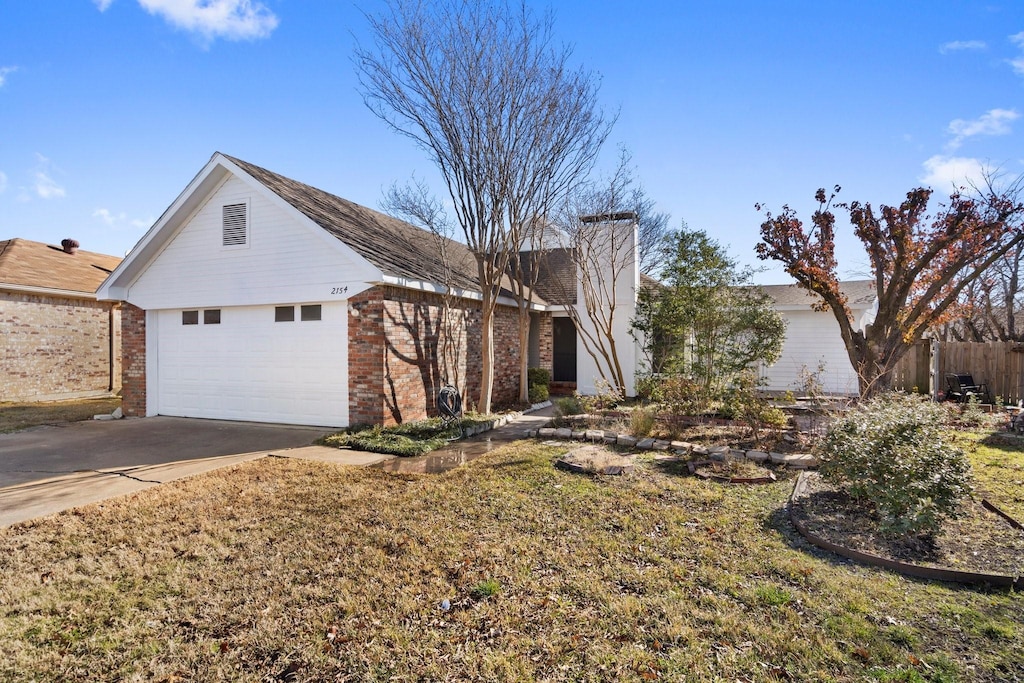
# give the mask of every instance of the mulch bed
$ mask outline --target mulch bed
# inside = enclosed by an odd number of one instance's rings
[[[947,521],[941,534],[927,538],[895,538],[873,533],[878,521],[871,512],[815,474],[807,478],[806,495],[792,511],[811,533],[833,543],[850,549],[888,559],[922,566],[969,572],[1024,576],[1024,532],[1016,528],[1008,521],[984,507],[980,499],[965,501],[964,517]]]

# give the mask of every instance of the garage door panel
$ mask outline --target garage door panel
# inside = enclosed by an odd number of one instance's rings
[[[345,301],[321,304],[322,320],[315,321],[274,322],[274,306],[222,308],[220,325],[181,325],[181,310],[160,312],[158,362],[158,413],[169,415],[316,425],[343,426],[347,424],[347,309]]]

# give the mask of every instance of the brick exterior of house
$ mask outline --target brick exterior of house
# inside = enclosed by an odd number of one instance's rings
[[[126,416],[141,417],[146,415],[146,318],[145,311],[129,303],[124,303],[121,316],[122,366],[122,411]]]
[[[437,294],[381,285],[350,300],[349,331],[349,366],[350,424],[394,424],[436,415],[436,395],[447,382],[461,389],[467,407],[479,401],[481,362],[479,346],[481,315],[478,302],[466,299],[451,299],[445,316],[445,298]],[[495,374],[492,401],[494,405],[514,403],[518,397],[518,371],[521,349],[518,341],[517,314],[514,308],[498,305],[494,320]]]
[[[0,316],[3,332],[0,342],[0,376],[3,380],[0,401],[43,401],[103,395],[120,388],[120,370],[121,356],[118,336],[120,308],[109,302],[4,291],[0,293]]]

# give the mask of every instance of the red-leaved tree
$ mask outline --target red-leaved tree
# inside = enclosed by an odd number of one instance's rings
[[[897,362],[924,333],[950,315],[963,290],[1013,247],[1024,240],[1024,205],[1019,201],[1022,179],[998,191],[990,178],[983,189],[956,192],[929,214],[931,189],[912,189],[899,206],[881,206],[877,213],[869,203],[832,203],[840,188],[836,186],[830,196],[822,188],[814,195],[819,204],[807,228],[788,205],[775,217],[759,204],[756,208],[767,215],[760,228],[762,241],[755,247],[759,258],[778,260],[801,287],[820,296],[820,310],[831,310],[838,322],[848,355],[859,379],[860,395],[865,398],[891,388],[891,374]],[[878,306],[873,322],[858,330],[839,286],[834,238],[836,209],[846,212],[867,253],[874,278]]]

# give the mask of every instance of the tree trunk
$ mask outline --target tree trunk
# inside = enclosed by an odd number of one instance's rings
[[[529,366],[529,346],[530,324],[530,314],[528,309],[520,309],[519,316],[519,337],[520,359],[520,382],[519,399],[521,403],[525,403],[529,402],[528,370]]]
[[[482,303],[481,334],[481,381],[479,401],[477,411],[482,414],[490,414],[493,390],[494,370],[493,323],[493,307],[486,295]]]

